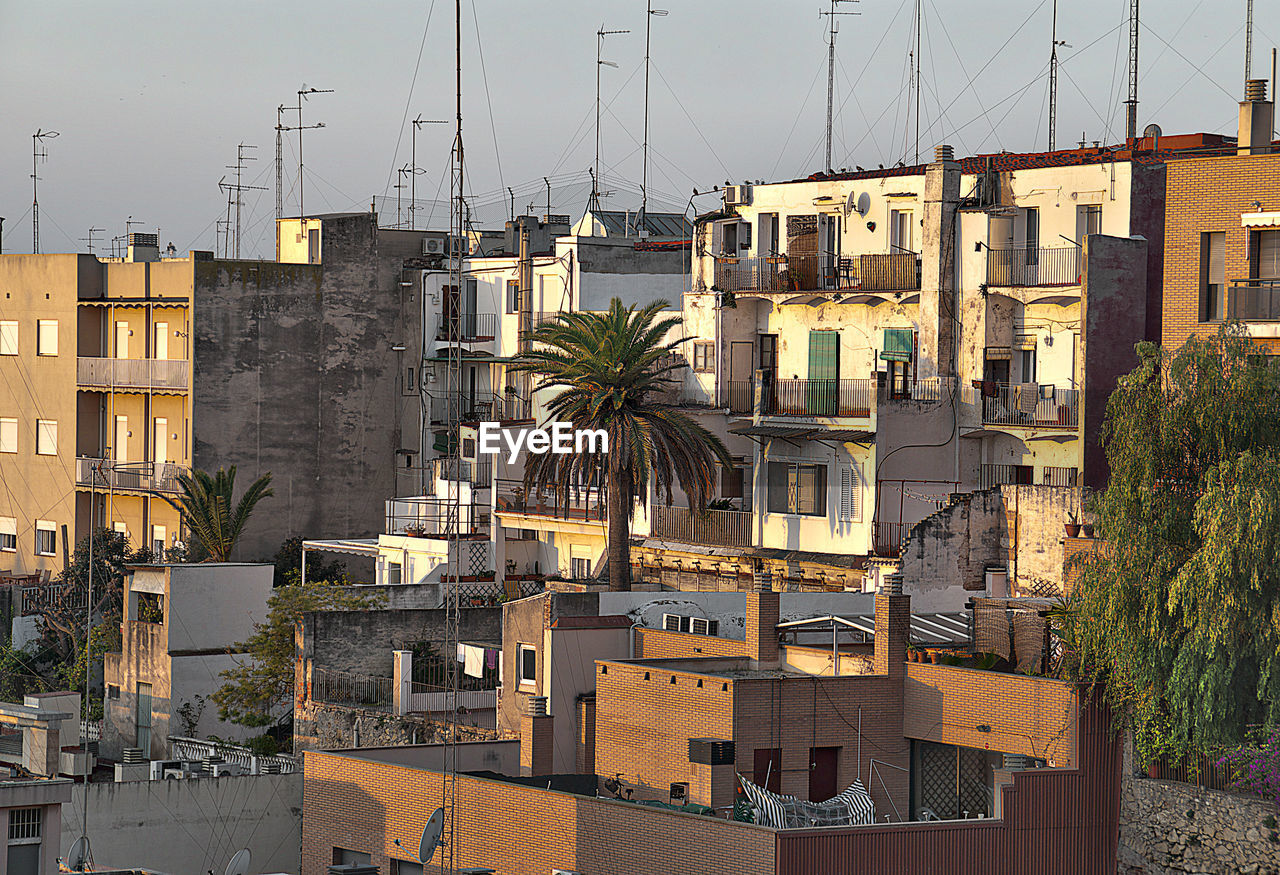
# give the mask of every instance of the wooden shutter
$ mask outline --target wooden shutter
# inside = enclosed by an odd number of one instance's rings
[[[859,521],[861,517],[861,485],[856,463],[851,466],[841,468],[840,475],[840,498],[839,513],[841,521]]]

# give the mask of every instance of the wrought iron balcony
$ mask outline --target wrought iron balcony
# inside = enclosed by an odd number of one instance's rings
[[[568,490],[548,488],[528,493],[522,481],[499,479],[497,483],[496,510],[500,513],[509,513],[566,520],[589,521],[603,521],[607,516],[607,501],[603,490],[598,487],[572,488]]]
[[[983,424],[988,424],[1040,429],[1076,429],[1078,425],[1078,409],[1079,391],[1032,384],[993,384],[979,382],[982,407]]]
[[[126,490],[148,492],[176,493],[180,491],[178,476],[190,472],[188,467],[172,463],[140,462],[120,462],[116,460],[87,457],[78,457],[76,466],[77,486],[102,490]]]
[[[742,547],[752,546],[752,513],[747,511],[725,510],[708,510],[702,513],[688,507],[669,507],[655,504],[653,508],[653,535],[658,538],[696,544]]]
[[[188,360],[126,359],[96,357],[78,357],[77,362],[77,385],[84,388],[117,389],[128,389],[171,392],[188,390],[190,369]]]
[[[474,488],[487,488],[491,487],[492,463],[488,460],[474,461],[453,456],[446,456],[427,460],[427,480],[455,480],[469,484]]]
[[[726,258],[718,258],[715,263],[714,284],[719,290],[732,292],[747,291],[777,292],[862,290],[867,291],[904,291],[920,289],[920,260],[914,252],[901,252],[843,257],[831,254],[799,254]]]
[[[469,423],[486,421],[499,422],[529,419],[532,415],[529,402],[515,394],[494,395],[488,392],[480,392],[473,394],[465,394],[452,398],[441,395],[430,395],[428,406],[431,425],[446,425],[451,422]]]
[[[875,382],[869,379],[780,379],[765,383],[762,387],[762,411],[765,415],[819,417],[847,417],[868,418],[875,404]]]
[[[419,497],[393,499],[386,502],[386,515],[384,533],[389,534],[404,534],[416,537],[447,539],[464,538],[487,538],[490,530],[490,506],[486,503],[480,503],[464,499],[460,504],[445,497]]]
[[[995,248],[987,247],[987,286],[1004,287],[1075,286],[1081,283],[1081,247],[1072,245],[1056,247],[1032,247],[1024,246]]]
[[[497,331],[497,315],[492,313],[465,313],[445,314],[438,315],[436,339],[440,341],[458,343],[470,343],[495,340]]]

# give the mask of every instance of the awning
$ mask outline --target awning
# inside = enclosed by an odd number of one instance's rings
[[[816,429],[811,426],[774,425],[745,425],[729,429],[730,433],[753,437],[758,437],[776,439],[800,439]]]
[[[863,430],[839,429],[819,430],[805,436],[806,440],[824,440],[842,443],[865,443],[875,438],[875,432]]]
[[[1241,219],[1242,227],[1273,227],[1280,226],[1280,212],[1256,212],[1242,214]]]
[[[829,441],[844,443],[861,443],[874,439],[875,433],[870,431],[847,429],[832,429],[819,426],[807,425],[753,424],[739,426],[729,429],[730,433],[752,437],[771,439]]]
[[[518,360],[514,357],[508,357],[489,355],[470,355],[464,354],[461,358],[462,363],[494,363],[505,364],[514,363]],[[425,359],[425,361],[430,362],[448,363],[450,360],[446,350],[437,350],[436,355]]]
[[[81,305],[105,307],[130,308],[140,308],[148,306],[159,307],[187,307],[191,305],[188,300],[175,298],[171,299],[153,298],[149,299],[137,298],[95,298],[93,299],[79,299],[77,303]]]
[[[302,546],[304,550],[376,557],[378,553],[378,541],[374,539],[336,539],[332,540],[304,540]]]

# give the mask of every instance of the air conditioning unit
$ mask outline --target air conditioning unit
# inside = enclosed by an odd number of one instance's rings
[[[202,773],[198,771],[193,771],[181,768],[166,768],[163,773],[162,778],[165,780],[184,780],[197,779],[202,777]]]
[[[213,777],[238,776],[245,774],[245,770],[242,765],[234,763],[218,763],[211,766]]]
[[[150,780],[163,780],[168,770],[181,770],[183,763],[180,761],[168,760],[162,761],[159,760],[150,762]]]
[[[718,621],[713,621],[702,618],[695,617],[690,618],[689,631],[695,634],[711,636],[718,632]]]
[[[682,620],[687,621],[688,618],[681,617],[680,615],[664,613],[662,620],[662,630],[678,632],[687,630],[681,630]]]
[[[446,251],[446,239],[439,237],[428,237],[423,239],[423,249],[422,251],[424,255],[444,255]]]
[[[726,207],[744,205],[749,205],[751,202],[751,185],[735,185],[724,188],[724,203]]]

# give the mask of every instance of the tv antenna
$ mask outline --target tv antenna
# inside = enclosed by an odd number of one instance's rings
[[[251,859],[251,852],[247,849],[241,849],[234,854],[228,863],[224,871],[224,875],[247,875]]]
[[[1252,78],[1251,68],[1252,64],[1253,9],[1253,0],[1247,0],[1246,5],[1245,50],[1245,57],[1244,78],[1247,86],[1248,81]],[[1274,101],[1274,93],[1272,98]]]
[[[651,21],[654,16],[665,16],[669,14],[666,9],[653,9],[651,0],[647,0],[645,60],[644,131],[642,153],[642,202],[637,224],[639,237],[647,237],[647,184],[649,133],[649,93],[650,41]]]
[[[1050,152],[1054,151],[1056,147],[1057,82],[1057,69],[1058,65],[1057,50],[1059,46],[1071,48],[1069,44],[1064,41],[1058,40],[1056,27],[1058,2],[1054,0],[1053,4],[1051,38],[1051,54],[1049,66],[1048,126],[1047,141],[1047,147]]]
[[[31,176],[33,183],[32,223],[33,237],[33,254],[40,254],[39,241],[38,164],[48,159],[48,153],[45,140],[57,138],[61,134],[56,131],[47,131],[38,128],[32,136],[33,140],[33,170]]]
[[[298,100],[296,107],[290,107],[297,111],[298,121],[297,126],[282,126],[278,124],[277,131],[298,131],[298,157],[299,175],[298,179],[299,211],[299,218],[305,217],[304,195],[303,132],[309,129],[317,129],[325,127],[325,123],[321,122],[310,125],[303,125],[302,114],[303,102],[310,94],[325,93],[333,93],[334,89],[325,89],[309,88],[304,82],[302,88],[297,92]],[[282,169],[278,146],[277,188],[280,188],[280,176]]]
[[[595,122],[595,154],[594,171],[592,175],[592,189],[589,202],[589,209],[595,210],[599,208],[597,185],[600,178],[600,150],[601,142],[600,129],[601,93],[601,68],[605,66],[617,69],[617,63],[602,59],[602,53],[605,37],[609,35],[629,34],[630,30],[605,30],[603,24],[597,32],[596,87]]]
[[[235,165],[228,165],[227,169],[235,170],[235,183],[227,183],[220,181],[219,186],[228,192],[228,223],[231,219],[231,206],[234,205],[234,225],[228,225],[228,243],[230,243],[232,226],[234,229],[234,242],[233,257],[238,261],[240,257],[242,192],[249,190],[265,191],[266,187],[260,186],[246,185],[242,183],[242,173],[245,161],[257,160],[254,156],[244,154],[246,149],[256,149],[257,145],[247,145],[241,142],[237,147],[237,157]]]
[[[105,229],[94,227],[90,227],[87,232],[87,238],[80,238],[81,242],[86,242],[90,254],[94,253],[95,240],[94,235],[105,231]]]
[[[824,168],[829,174],[832,170],[832,142],[833,118],[834,74],[836,36],[838,32],[838,15],[858,15],[858,12],[847,12],[838,10],[838,4],[848,2],[857,2],[857,0],[830,0],[830,10],[819,11],[820,16],[828,16],[828,79],[826,125],[826,147]]]
[[[1136,138],[1137,128],[1138,84],[1138,61],[1140,21],[1139,16],[1139,0],[1130,0],[1129,29],[1130,27],[1128,64],[1129,72],[1129,87],[1128,98],[1125,102],[1126,106],[1126,139]]]
[[[426,172],[418,168],[416,161],[416,134],[421,126],[429,124],[447,124],[447,120],[438,120],[422,119],[420,113],[411,123],[411,156],[409,217],[410,228],[416,230],[416,176]]]
[[[407,164],[397,170],[399,181],[392,187],[396,190],[397,206],[397,213],[396,228],[401,227],[401,192],[406,186],[403,180],[408,175],[412,174],[411,164]]]

